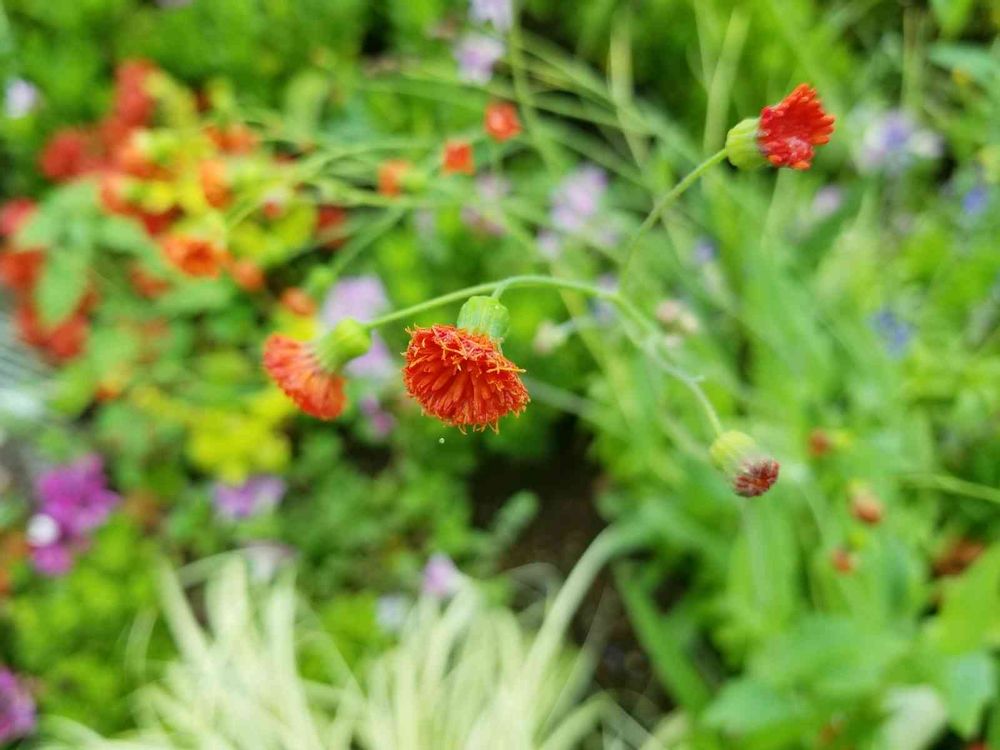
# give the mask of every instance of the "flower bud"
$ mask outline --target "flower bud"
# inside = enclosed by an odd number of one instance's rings
[[[868,525],[877,525],[882,521],[884,514],[884,506],[874,492],[865,485],[857,485],[850,491],[850,498],[851,512],[854,518]]]
[[[468,299],[459,312],[457,327],[472,333],[486,334],[490,339],[496,342],[501,342],[509,329],[510,321],[510,314],[506,307],[498,300],[492,297],[482,296],[475,296]]]
[[[778,462],[762,453],[753,439],[747,434],[736,431],[728,431],[719,436],[710,448],[710,456],[713,464],[723,472],[729,480],[735,493],[743,497],[756,497],[768,491],[777,481],[780,467]]]
[[[737,168],[745,170],[755,169],[764,166],[767,162],[762,153],[758,142],[759,118],[749,118],[742,121],[729,130],[726,140],[725,149],[728,160]]]
[[[315,343],[315,353],[323,370],[330,372],[338,371],[346,363],[367,353],[371,346],[371,336],[367,327],[356,320],[349,318],[344,318],[335,327],[325,334]]]

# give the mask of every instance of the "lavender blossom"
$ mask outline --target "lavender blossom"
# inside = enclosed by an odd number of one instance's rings
[[[475,186],[477,197],[479,202],[497,207],[510,192],[512,184],[506,179],[494,174],[486,173],[475,178]],[[466,225],[473,229],[490,235],[497,236],[503,235],[505,231],[501,225],[484,215],[478,208],[466,205],[462,207],[461,218]]]
[[[501,41],[482,34],[470,33],[462,37],[456,44],[454,50],[454,56],[459,67],[459,74],[461,79],[467,82],[481,85],[489,82],[492,78],[494,66],[504,53],[504,45]]]
[[[600,202],[607,190],[608,180],[605,171],[593,165],[585,165],[572,172],[557,186],[552,195],[552,204],[550,219],[555,228],[569,234],[577,234],[585,230],[599,210]]]
[[[31,83],[23,79],[13,79],[6,87],[4,98],[4,110],[7,117],[17,119],[27,116],[36,108],[39,100],[39,93],[37,88]]]
[[[508,31],[513,23],[513,13],[512,0],[470,0],[470,17],[475,23],[492,24],[497,31],[502,33]]]
[[[816,220],[822,220],[828,218],[836,213],[840,209],[843,204],[843,193],[842,189],[834,185],[826,185],[818,190],[815,194],[812,202],[811,209],[812,218]]]
[[[696,242],[693,249],[692,254],[695,261],[698,265],[705,265],[714,261],[717,257],[718,253],[715,245],[708,237],[700,237]]]
[[[423,572],[422,592],[426,595],[436,599],[443,600],[456,593],[461,584],[462,575],[449,556],[437,552],[428,561]]]
[[[361,400],[359,405],[361,412],[365,415],[369,427],[376,437],[384,440],[391,434],[396,425],[396,420],[394,416],[383,408],[376,397],[372,396],[367,396]]]
[[[4,667],[0,667],[0,743],[6,743],[29,735],[34,732],[36,725],[36,705],[29,691],[13,672]]]
[[[51,517],[67,536],[82,536],[103,524],[112,510],[120,502],[120,496],[107,488],[102,459],[98,455],[90,454],[71,464],[53,468],[43,473],[36,482],[36,491],[40,501],[41,512]]]
[[[249,477],[242,485],[231,485],[218,482],[213,487],[213,497],[216,510],[220,516],[233,520],[247,518],[273,509],[282,500],[287,488],[285,481],[280,477],[272,475],[258,475]]]
[[[935,159],[941,155],[943,145],[939,135],[919,126],[907,112],[898,109],[892,110],[872,119],[865,130],[861,139],[858,157],[859,169],[864,172],[882,172],[892,175],[900,174],[912,165],[915,161]]]
[[[984,183],[977,183],[962,196],[961,202],[962,210],[966,217],[970,218],[974,218],[982,214],[987,210],[990,200],[989,188]]]
[[[373,319],[389,305],[387,293],[380,279],[373,275],[341,278],[327,293],[319,314],[320,321],[326,328],[332,328],[343,319],[349,317],[363,321]],[[349,375],[376,380],[383,380],[391,377],[395,369],[391,353],[382,338],[377,333],[372,335],[372,345],[368,352],[348,363],[345,370]]]
[[[899,358],[905,353],[913,337],[912,326],[888,308],[883,308],[871,317],[871,324],[876,333],[882,338],[888,354],[894,358]]]

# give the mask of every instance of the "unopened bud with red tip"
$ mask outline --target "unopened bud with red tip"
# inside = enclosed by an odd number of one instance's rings
[[[868,525],[878,525],[884,517],[884,506],[876,494],[866,485],[858,483],[853,485],[849,492],[851,513],[854,518]]]
[[[747,118],[731,128],[727,135],[725,146],[726,154],[729,161],[736,167],[743,170],[750,170],[765,166],[767,162],[758,144],[759,118]]]
[[[830,562],[834,569],[839,573],[846,575],[853,573],[856,570],[857,564],[855,556],[849,551],[842,547],[838,547],[831,552]]]
[[[476,334],[485,334],[493,341],[498,343],[502,342],[510,326],[510,314],[507,308],[498,300],[492,297],[482,296],[473,296],[466,301],[460,310],[457,322],[457,328]]]
[[[755,441],[747,434],[736,431],[728,431],[719,436],[710,447],[710,456],[714,465],[722,471],[729,480],[735,494],[744,497],[755,497],[765,493],[777,482],[780,467],[777,461],[761,452]]]

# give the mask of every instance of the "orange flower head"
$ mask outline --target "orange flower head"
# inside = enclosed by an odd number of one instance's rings
[[[738,471],[732,481],[733,490],[737,495],[748,498],[760,496],[768,491],[777,481],[780,468],[778,462],[772,459],[764,458],[746,462],[742,468]]]
[[[503,142],[520,134],[522,130],[521,124],[515,106],[506,102],[493,102],[486,107],[484,119],[484,126],[487,133],[497,142]]]
[[[222,160],[210,159],[200,163],[199,168],[200,183],[207,203],[214,208],[223,208],[229,203],[231,198],[226,174],[226,165]]]
[[[34,249],[30,250],[8,251],[0,253],[0,284],[20,293],[27,293],[34,287],[41,275],[45,257],[43,250]]]
[[[403,382],[410,395],[418,401],[426,413],[460,429],[484,430],[487,426],[497,431],[500,418],[512,413],[516,415],[524,411],[529,401],[529,395],[519,376],[523,370],[503,356],[494,340],[487,335],[449,325],[435,325],[429,328],[414,328],[410,332],[412,338],[405,354]]]
[[[259,265],[250,260],[242,259],[232,261],[229,265],[228,269],[231,276],[235,283],[241,288],[246,291],[257,291],[263,288],[265,280],[263,272]]]
[[[814,88],[806,84],[800,84],[778,104],[764,107],[761,112],[757,135],[757,142],[765,158],[775,167],[788,167],[801,170],[810,168],[816,146],[827,144],[834,129],[835,118],[825,112]]]
[[[709,451],[711,460],[726,476],[734,493],[745,498],[757,497],[767,492],[778,480],[780,466],[777,461],[762,453],[754,440],[747,434],[737,431],[727,431],[719,435],[713,443]]]
[[[305,317],[313,315],[316,311],[316,302],[303,289],[296,287],[291,287],[284,290],[280,299],[282,305],[293,314]]]
[[[322,247],[333,250],[343,244],[344,240],[342,229],[347,219],[347,213],[343,208],[333,205],[322,205],[317,208],[316,221],[316,232]]]
[[[227,262],[229,256],[224,249],[209,240],[185,235],[170,235],[163,240],[163,249],[168,259],[185,274],[198,277],[217,278],[223,265]]]
[[[323,368],[312,344],[296,340],[281,334],[272,334],[265,342],[263,360],[264,367],[270,377],[303,412],[320,419],[329,420],[337,418],[343,411],[347,402],[344,388],[345,380],[336,372],[327,371]]]
[[[323,420],[333,420],[342,413],[347,402],[344,390],[345,380],[339,373],[344,364],[366,353],[371,348],[371,336],[366,326],[349,317],[340,321],[335,327],[313,342],[298,341],[281,334],[272,334],[265,343],[263,360],[264,368],[272,379],[296,404],[305,413]]]
[[[445,143],[443,155],[442,171],[446,174],[461,174],[472,175],[476,173],[473,159],[473,150],[471,144],[466,141],[450,141]]]
[[[377,176],[378,186],[378,192],[382,195],[388,197],[396,197],[402,193],[404,177],[411,167],[409,161],[398,159],[384,161],[379,167]]]

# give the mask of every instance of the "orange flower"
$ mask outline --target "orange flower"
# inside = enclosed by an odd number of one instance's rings
[[[504,357],[491,337],[448,325],[436,325],[429,328],[416,328],[410,331],[411,340],[405,355],[406,363],[403,370],[403,382],[407,390],[421,405],[426,413],[463,430],[468,427],[478,431],[490,427],[497,430],[499,418],[512,413],[519,414],[524,411],[529,401],[529,396],[518,374],[524,371]]]
[[[495,102],[488,105],[485,111],[484,124],[485,130],[495,141],[502,142],[510,139],[521,133],[522,129],[516,108],[512,104],[504,102]]]
[[[245,154],[253,150],[258,141],[256,134],[248,127],[240,123],[236,123],[231,125],[222,127],[211,125],[205,127],[205,133],[217,148],[225,153],[236,154]]]
[[[394,197],[400,195],[403,187],[402,182],[405,175],[411,168],[411,164],[405,160],[387,160],[380,165],[378,171],[378,192],[383,195],[389,197]]]
[[[458,173],[472,175],[476,172],[473,160],[473,150],[471,144],[466,141],[450,141],[445,143],[443,157],[442,171],[446,174]]]
[[[257,291],[264,287],[264,275],[260,267],[252,261],[248,260],[235,260],[230,263],[228,270],[231,276],[237,285],[246,291]]]
[[[15,312],[15,321],[21,341],[41,350],[53,361],[58,363],[74,358],[82,352],[87,340],[90,328],[88,319],[81,308],[68,318],[51,328],[43,326],[35,308],[31,303],[27,301],[18,306]]]
[[[834,117],[825,112],[814,88],[806,84],[800,84],[777,105],[764,107],[761,112],[757,135],[757,142],[766,159],[775,167],[789,167],[800,170],[809,169],[814,153],[814,147],[828,143],[834,128]]]
[[[226,165],[220,160],[215,159],[203,161],[199,166],[199,176],[202,189],[208,204],[215,208],[222,208],[228,204],[231,198],[226,177]]]
[[[335,249],[344,243],[344,238],[341,234],[341,229],[347,218],[347,212],[341,207],[330,205],[323,205],[318,207],[316,217],[316,232],[322,247],[329,249]]]
[[[170,287],[170,283],[166,280],[158,277],[147,272],[140,266],[136,264],[130,267],[129,272],[129,278],[134,289],[143,297],[149,299],[154,299],[167,291]]]
[[[183,272],[191,276],[217,278],[222,267],[229,257],[225,250],[209,240],[185,235],[170,235],[163,240],[163,249],[168,259]]]
[[[316,303],[305,291],[297,287],[291,287],[283,291],[280,300],[282,305],[288,310],[294,314],[305,317],[313,315],[316,310]]]
[[[836,571],[842,574],[851,574],[857,569],[857,562],[855,556],[847,550],[843,548],[837,548],[832,551],[830,559],[831,564]]]
[[[272,334],[265,342],[263,360],[264,368],[272,379],[303,412],[320,419],[331,420],[339,416],[347,405],[344,387],[345,381],[337,372],[324,369],[312,344],[295,340],[281,334]]]
[[[67,180],[94,170],[99,166],[100,160],[96,154],[96,146],[90,133],[79,129],[67,128],[56,132],[46,145],[39,158],[40,169],[45,176],[54,181]]]
[[[19,293],[25,293],[32,289],[41,275],[42,267],[44,263],[44,252],[40,250],[25,250],[9,251],[0,253],[0,283]]]

